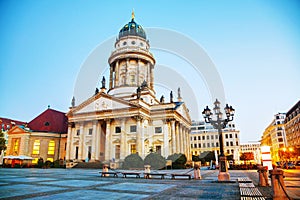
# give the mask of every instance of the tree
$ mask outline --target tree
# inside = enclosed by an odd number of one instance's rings
[[[254,160],[254,156],[253,152],[246,152],[242,153],[242,155],[240,156],[240,160],[244,160],[245,161],[250,160]]]
[[[4,138],[4,134],[1,128],[0,131],[0,154],[3,149],[3,151],[7,149],[5,148],[7,148],[5,142],[6,144],[6,139]]]
[[[136,168],[143,168],[143,159],[137,154],[130,154],[132,155],[128,155],[124,160],[123,168],[125,169]]]
[[[172,160],[172,165],[173,169],[181,169],[185,168],[185,163],[186,165],[187,160],[186,156],[184,154],[180,154],[174,153],[176,154],[173,154],[169,156],[168,156],[167,160]]]
[[[146,165],[150,165],[152,169],[159,170],[157,169],[162,169],[166,166],[166,162],[165,158],[160,155],[161,154],[155,153],[151,153],[147,155],[144,160],[144,164]]]

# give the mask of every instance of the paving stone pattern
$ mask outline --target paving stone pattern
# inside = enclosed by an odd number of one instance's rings
[[[236,180],[239,177],[245,177],[245,173],[238,171],[230,172],[232,181],[227,183],[217,183],[218,170],[201,170],[202,180],[188,180],[183,177],[175,180],[171,180],[171,176],[167,175],[163,180],[159,178],[152,179],[136,178],[126,178],[100,177],[99,170],[92,169],[16,169],[0,168],[0,199],[56,199],[108,199],[112,200],[117,199],[208,199],[240,199],[239,186]],[[172,170],[158,171],[161,173],[189,173],[193,175],[193,171],[187,169],[185,170]],[[142,176],[143,171],[140,171]]]

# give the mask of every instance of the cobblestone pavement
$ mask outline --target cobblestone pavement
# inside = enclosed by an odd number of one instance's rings
[[[236,180],[240,177],[250,177],[256,184],[258,179],[256,171],[230,171],[231,181],[226,183],[217,183],[218,170],[201,170],[202,180],[188,180],[184,177],[172,180],[170,174],[163,179],[156,178],[154,179],[135,178],[134,176],[126,178],[100,177],[100,170],[84,169],[16,169],[0,168],[0,198],[3,199],[89,199],[97,198],[106,199],[196,199],[240,199],[239,188],[238,184]],[[158,171],[161,173],[188,173],[193,174],[193,170],[187,169],[185,170],[174,170]]]

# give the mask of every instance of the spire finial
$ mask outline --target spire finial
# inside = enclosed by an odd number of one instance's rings
[[[132,16],[130,17],[132,17],[132,21],[133,21],[135,17],[134,10],[133,8],[132,12]]]

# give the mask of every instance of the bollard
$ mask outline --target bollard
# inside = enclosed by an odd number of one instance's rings
[[[149,165],[144,165],[144,173],[146,174],[147,173],[151,173],[151,169],[150,171],[151,166]],[[151,178],[150,174],[148,177],[149,178]],[[147,178],[145,174],[144,178]]]
[[[286,190],[283,179],[283,170],[274,168],[276,169],[270,170],[269,171],[271,179],[272,188],[273,192],[273,200],[288,200],[289,198],[286,192]]]
[[[194,179],[202,179],[200,171],[200,166],[196,164],[194,166]]]
[[[257,171],[259,174],[259,181],[258,185],[261,186],[269,186],[267,174],[267,167],[263,166],[258,166],[258,171]]]
[[[102,172],[108,172],[109,165],[105,164],[103,166]],[[109,174],[104,174],[104,176],[109,176]]]

